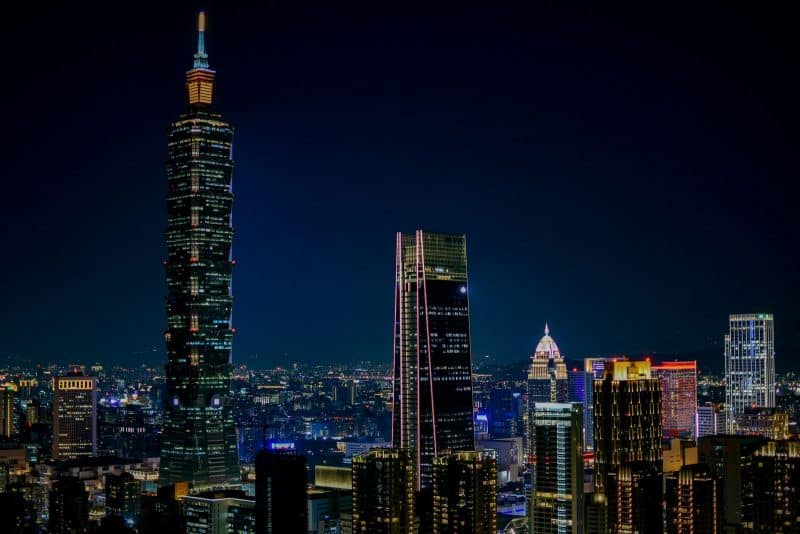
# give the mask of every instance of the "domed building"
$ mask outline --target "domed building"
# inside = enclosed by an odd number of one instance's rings
[[[531,358],[528,375],[528,404],[535,402],[568,402],[568,378],[566,364],[555,341],[550,335],[549,327],[545,323],[544,335],[540,340]]]

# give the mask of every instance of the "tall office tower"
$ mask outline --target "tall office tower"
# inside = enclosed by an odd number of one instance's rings
[[[231,209],[233,198],[231,183],[232,166],[231,149],[233,128],[213,110],[212,101],[215,72],[209,68],[204,39],[205,17],[202,11],[199,16],[198,48],[192,69],[185,74],[189,105],[179,119],[171,124],[168,135],[167,258],[165,262],[168,293],[166,300],[168,326],[165,335],[167,351],[164,431],[162,435],[160,478],[165,483],[188,481],[196,488],[240,481],[235,431],[230,401],[232,328],[231,317],[233,298],[231,294],[232,243]]]
[[[15,430],[14,423],[14,396],[17,388],[10,384],[0,384],[0,438],[11,438],[14,434]]]
[[[414,235],[398,233],[397,238],[394,333],[394,380],[392,442],[394,447],[412,450],[417,490],[431,488],[433,459],[441,450],[474,450],[473,411],[466,245],[466,236],[428,233],[418,230]]]
[[[660,481],[662,470],[661,386],[659,380],[652,377],[649,361],[613,361],[606,363],[603,380],[594,382],[594,435],[596,450],[596,471],[595,492],[602,494],[606,504],[607,527],[610,532],[619,532],[630,528],[643,532],[646,525],[628,524],[643,518],[661,517],[661,494],[652,494],[637,502],[637,498],[645,495],[636,489],[645,486],[652,486],[651,490],[657,489],[649,481],[657,476]],[[636,514],[630,515],[629,510],[634,510]]]
[[[593,393],[593,384],[595,380],[602,380],[607,359],[606,358],[586,358],[584,361],[584,369],[586,376],[584,411],[584,446],[586,450],[594,451],[594,416]]]
[[[531,532],[546,534],[584,533],[584,496],[582,430],[583,420],[581,403],[535,403],[532,411],[531,430],[531,448],[532,470],[530,509]]]
[[[414,464],[414,457],[407,449],[374,449],[364,454],[354,457],[352,463],[352,534],[411,534],[416,532],[414,497],[416,486],[416,479],[413,468]]]
[[[306,491],[307,483],[307,471],[305,457],[286,452],[260,451],[256,457],[256,534],[275,534],[283,532],[303,532],[308,524]]]
[[[472,533],[479,534],[497,534],[497,463],[495,451],[490,450],[480,451],[460,451],[441,454],[434,459],[433,474],[433,533],[438,534]]]
[[[528,400],[530,408],[534,402],[555,402],[560,403],[567,402],[568,394],[568,377],[566,365],[554,340],[549,334],[549,326],[545,324],[544,335],[540,340],[534,352],[531,356],[528,375]]]
[[[727,433],[732,434],[738,433],[738,417],[749,407],[762,407],[771,408],[775,406],[774,322],[772,314],[742,314],[729,316],[729,333],[724,337],[725,349],[725,388],[727,419]]]
[[[662,429],[664,433],[664,438],[669,439],[676,437],[692,437],[696,436],[695,427],[695,420],[697,409],[697,361],[673,361],[651,366],[653,376],[660,380],[662,388]]]
[[[767,442],[765,438],[754,436],[740,436],[719,435],[699,438],[698,443],[698,463],[709,465],[714,476],[722,481],[721,493],[722,497],[722,520],[724,532],[736,532],[749,531],[753,525],[754,482],[753,475],[754,452]]]
[[[696,428],[696,434],[697,438],[725,433],[725,415],[720,406],[712,403],[705,403],[704,405],[698,406]]]
[[[95,378],[86,376],[74,370],[66,376],[53,378],[52,420],[53,424],[53,442],[52,455],[54,459],[69,459],[96,455],[97,449],[97,415],[96,382]]]
[[[753,463],[754,472],[753,474],[755,499],[753,532],[786,534],[800,532],[800,441],[770,441],[755,452]]]
[[[89,525],[89,508],[88,495],[83,481],[76,477],[64,477],[55,482],[49,496],[49,514],[48,533],[68,534],[86,532]]]
[[[701,464],[683,466],[679,471],[665,474],[665,504],[666,534],[716,533],[721,531],[721,509],[720,480],[713,476],[708,466]]]

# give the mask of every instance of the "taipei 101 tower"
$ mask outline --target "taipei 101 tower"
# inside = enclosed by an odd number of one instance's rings
[[[187,107],[181,116],[169,126],[167,172],[168,182],[167,205],[168,220],[166,232],[167,327],[165,334],[167,353],[164,428],[161,440],[160,484],[188,481],[195,489],[241,482],[230,396],[233,297],[231,293],[232,260],[231,251],[233,231],[231,219],[233,197],[231,183],[233,163],[231,156],[233,129],[213,108],[215,71],[211,70],[205,48],[205,14],[200,12],[198,20],[198,41],[192,69],[186,73]]]

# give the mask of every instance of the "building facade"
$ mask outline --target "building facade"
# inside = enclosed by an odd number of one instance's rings
[[[711,403],[707,403],[698,407],[697,411],[696,426],[695,424],[697,438],[726,433],[726,422],[724,410],[718,405]]]
[[[394,378],[392,440],[393,447],[411,450],[417,490],[431,488],[433,459],[441,450],[474,450],[474,436],[466,240],[464,235],[434,234],[419,230],[414,234],[397,233],[393,368]]]
[[[414,457],[407,449],[376,449],[353,458],[352,469],[352,534],[412,534],[416,532],[415,517],[415,502],[416,480],[413,467]]]
[[[610,361],[605,364],[603,380],[593,382],[594,434],[596,453],[596,469],[595,492],[601,495],[606,507],[606,527],[609,533],[630,531],[649,532],[638,520],[650,520],[654,516],[661,517],[661,492],[647,495],[661,486],[653,481],[657,478],[660,482],[662,474],[662,442],[661,385],[658,379],[652,377],[649,361]],[[646,486],[649,491],[642,491]]]
[[[727,433],[732,434],[738,433],[738,418],[746,408],[775,408],[774,320],[772,314],[739,314],[729,316],[729,333],[724,337],[725,351],[725,388],[727,419]]]
[[[601,380],[603,377],[606,360],[606,358],[595,357],[584,359],[584,369],[586,376],[584,411],[584,446],[587,451],[594,451],[594,424],[593,385],[595,380]]]
[[[665,440],[677,437],[692,437],[696,436],[695,425],[697,406],[697,361],[673,361],[651,366],[653,377],[660,379],[662,390],[662,428]]]
[[[497,466],[495,452],[489,449],[480,451],[461,451],[441,454],[434,459],[433,474],[433,533],[438,534],[454,534],[458,533],[497,534]]]
[[[678,471],[665,474],[665,530],[667,534],[683,534],[706,533],[711,534],[722,531],[721,512],[721,491],[720,480],[712,474],[708,466],[701,464],[682,466]]]
[[[85,376],[76,371],[66,376],[53,378],[53,395],[52,410],[53,432],[53,446],[52,455],[54,459],[62,460],[94,456],[97,452],[97,417],[96,380],[92,377]]]
[[[800,532],[800,441],[770,441],[755,452],[753,464],[754,497],[755,495],[753,532],[785,534]]]
[[[531,523],[530,532],[545,534],[578,534],[584,532],[584,494],[582,432],[583,419],[581,403],[535,403],[532,411],[531,430],[531,494],[529,515]]]
[[[205,15],[201,12],[199,17],[198,48],[192,69],[187,72],[188,107],[178,120],[170,125],[168,136],[167,257],[165,264],[168,292],[166,300],[167,328],[165,335],[167,351],[164,431],[162,435],[160,474],[163,483],[187,481],[197,488],[240,481],[236,437],[229,393],[231,380],[232,310],[231,278],[233,263],[231,252],[233,230],[231,221],[232,195],[231,180],[233,164],[231,153],[233,129],[212,107],[215,71],[210,69],[205,51]]]
[[[16,393],[16,387],[9,384],[0,384],[0,438],[10,438],[15,434],[14,415],[14,397]]]

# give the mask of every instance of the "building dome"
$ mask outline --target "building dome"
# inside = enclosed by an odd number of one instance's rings
[[[542,359],[546,357],[548,359],[560,359],[560,351],[555,341],[549,334],[549,328],[546,322],[544,331],[544,335],[540,340],[535,351],[535,357],[538,359]]]

